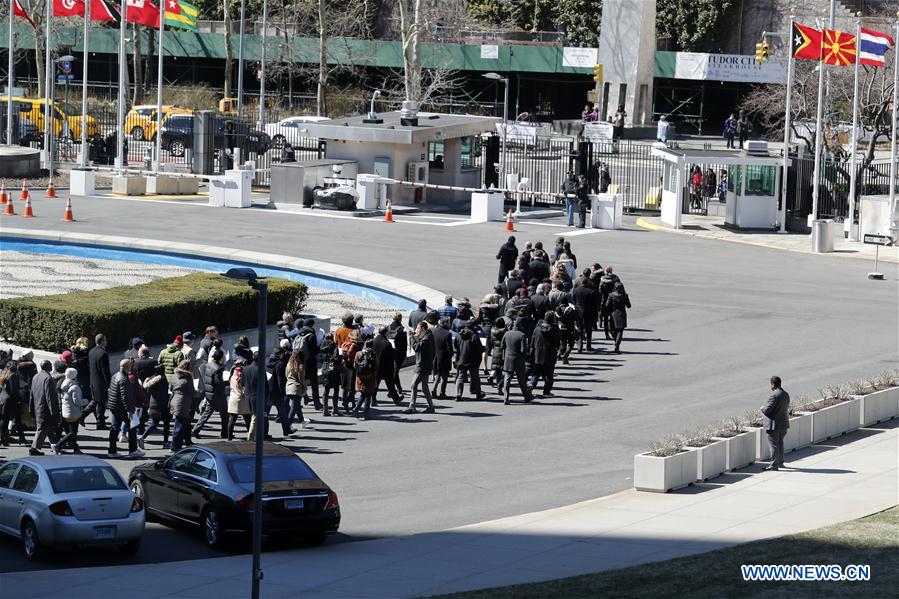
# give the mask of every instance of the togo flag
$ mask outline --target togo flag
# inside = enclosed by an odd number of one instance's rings
[[[198,19],[199,10],[196,6],[183,0],[165,0],[165,24],[171,26],[194,31],[198,31],[197,17]]]
[[[894,41],[889,35],[868,29],[861,28],[859,37],[860,41],[860,51],[859,60],[860,64],[880,67],[884,67],[885,63],[885,53],[894,45]]]

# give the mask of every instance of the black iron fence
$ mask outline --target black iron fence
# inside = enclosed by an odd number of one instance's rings
[[[818,212],[819,218],[830,218],[840,220],[847,218],[851,171],[851,165],[848,159],[834,159],[830,157],[822,157],[819,189]],[[814,157],[793,157],[788,177],[787,211],[795,218],[803,219],[812,213],[814,176]],[[862,170],[856,186],[856,196],[869,195],[885,195],[889,193],[889,159],[875,159]]]

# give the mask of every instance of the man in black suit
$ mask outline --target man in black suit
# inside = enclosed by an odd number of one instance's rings
[[[428,378],[434,366],[435,351],[433,334],[426,323],[420,322],[412,337],[412,348],[415,353],[415,374],[412,384],[412,395],[409,407],[402,412],[406,414],[413,414],[417,412],[415,407],[420,386],[428,403],[425,413],[434,413],[435,409],[428,384]]]
[[[515,266],[519,251],[515,245],[516,240],[515,236],[509,236],[507,242],[501,246],[496,257],[500,262],[498,277],[498,283],[503,283],[509,273]]]
[[[533,401],[533,397],[527,386],[527,379],[526,358],[528,354],[528,339],[517,321],[513,329],[504,334],[501,344],[504,358],[503,369],[506,374],[504,387],[505,391],[504,404],[508,405],[510,401],[510,390],[512,377],[514,373],[525,402]]]
[[[388,397],[392,399],[395,405],[400,405],[401,398],[397,391],[394,383],[395,379],[395,350],[388,337],[389,330],[387,326],[382,326],[373,340],[373,350],[375,354],[378,366],[377,377],[379,386],[381,381],[385,382],[388,394]]]
[[[763,422],[772,456],[772,461],[764,470],[777,470],[784,465],[784,438],[789,427],[789,415],[790,395],[781,387],[781,380],[779,376],[772,376],[770,380],[770,387],[772,392],[766,403],[761,409],[763,416]]]
[[[593,288],[589,278],[583,278],[581,285],[572,291],[572,298],[576,308],[580,327],[579,351],[583,351],[585,339],[588,352],[592,350],[592,331],[597,319],[598,309],[598,296],[596,292]]]
[[[265,401],[266,397],[258,398],[258,391],[259,372],[258,363],[260,358],[258,350],[253,353],[253,360],[250,364],[243,368],[242,375],[242,380],[246,398],[247,399],[251,410],[252,416],[248,440],[254,440],[256,429],[256,416],[257,412],[256,403],[258,400]],[[264,416],[263,422],[264,440],[272,440],[269,434],[268,418]],[[263,394],[267,386],[263,385]],[[263,409],[266,415],[268,410]]]
[[[82,425],[87,416],[92,413],[96,416],[97,430],[107,430],[105,411],[111,375],[108,353],[106,349],[107,340],[104,334],[100,333],[95,336],[95,346],[88,352],[88,361],[90,376],[91,395],[92,400],[82,413],[81,418]]]
[[[441,317],[438,324],[432,331],[435,347],[435,362],[434,367],[435,377],[432,395],[440,399],[447,399],[446,390],[449,375],[452,365],[453,348],[452,341],[452,335],[449,329],[450,320],[446,317]],[[440,391],[438,395],[438,384],[440,387]]]

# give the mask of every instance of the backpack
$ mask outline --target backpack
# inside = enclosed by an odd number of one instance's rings
[[[374,369],[373,366],[373,356],[371,351],[363,351],[356,366],[356,372],[357,376],[366,376],[372,374]]]
[[[358,350],[356,342],[351,339],[347,339],[340,347],[340,352],[344,359],[346,364],[351,365],[354,363],[355,357]]]
[[[292,352],[300,351],[303,355],[305,360],[308,356],[305,350],[307,342],[309,338],[313,333],[304,333],[306,334],[295,336],[292,346]]]

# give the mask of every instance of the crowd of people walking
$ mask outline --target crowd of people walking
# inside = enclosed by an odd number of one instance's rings
[[[403,407],[407,393],[400,375],[411,349],[415,363],[404,414],[416,414],[423,394],[426,414],[435,412],[435,399],[486,400],[492,387],[506,405],[513,401],[513,382],[518,391],[515,400],[534,401],[536,388],[542,383],[541,397],[552,397],[556,363],[570,364],[573,352],[594,352],[593,331],[601,331],[619,354],[631,304],[623,284],[611,266],[597,263],[580,269],[570,243],[560,237],[552,249],[528,241],[520,253],[512,235],[500,249],[498,283],[475,306],[466,298],[445,297],[445,304],[434,309],[423,300],[407,315],[396,313],[391,323],[378,329],[365,323],[364,315],[345,314],[335,331],[316,330],[314,319],[299,320],[289,313],[282,314],[276,346],[269,351],[253,350],[246,336],[227,349],[215,326],[208,326],[200,340],[190,331],[178,335],[154,357],[142,339],[134,337],[113,370],[105,334],[79,338],[55,359],[36,362],[30,350],[16,356],[0,349],[0,445],[27,444],[31,455],[43,455],[44,451],[81,453],[79,431],[89,418],[107,437],[107,457],[120,457],[119,444],[127,445],[127,457],[139,458],[151,437],[160,437],[162,448],[177,451],[205,433],[234,440],[239,422],[247,439],[254,439],[259,380],[264,377],[265,409],[264,436],[270,440],[269,421],[279,424],[284,438],[312,423],[303,413],[311,408],[325,417],[351,416],[370,419],[381,388],[394,405]],[[32,416],[35,428],[30,444],[26,438],[26,416]]]

